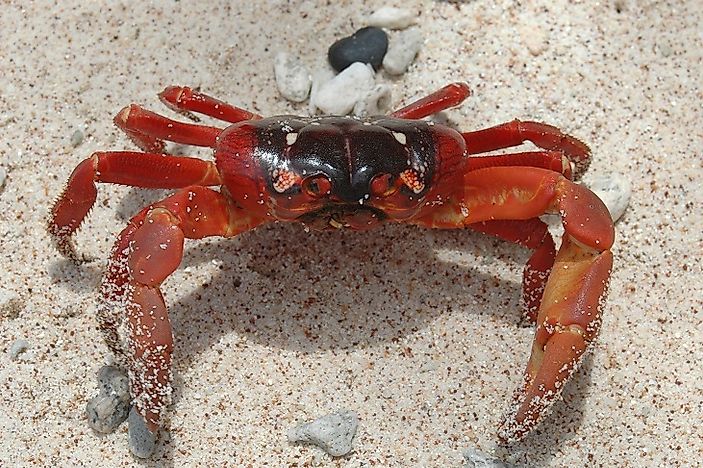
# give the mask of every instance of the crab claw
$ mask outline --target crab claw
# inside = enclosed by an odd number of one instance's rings
[[[492,220],[484,231],[500,235],[504,238],[533,247],[528,234],[542,232],[540,225],[529,221],[545,213],[560,213],[565,234],[543,290],[536,319],[537,326],[531,355],[522,383],[514,393],[514,402],[499,430],[499,435],[506,443],[522,439],[537,425],[560,395],[561,391],[599,331],[602,310],[612,266],[612,255],[610,251],[615,235],[612,220],[603,202],[592,192],[583,186],[572,182],[559,173],[540,168],[522,167],[492,167],[471,171],[465,175],[466,190],[465,197],[469,214],[465,221],[470,227],[477,228],[476,222]],[[542,275],[537,275],[535,281],[526,281],[523,285],[527,291],[540,292]],[[536,270],[540,272],[550,271],[548,265],[551,255],[539,255],[541,264]],[[513,225],[512,231],[494,220],[522,220],[526,220]],[[528,263],[528,271],[535,268]]]
[[[609,250],[601,251],[588,247],[566,235],[557,257],[542,300],[542,306],[537,320],[538,326],[523,383],[515,392],[513,406],[499,429],[499,438],[508,443],[520,440],[530,432],[546,414],[549,408],[559,396],[564,385],[575,371],[589,345],[596,336],[600,328],[602,307],[612,266],[612,255]]]

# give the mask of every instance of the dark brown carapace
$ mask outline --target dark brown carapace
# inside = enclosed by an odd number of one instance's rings
[[[306,118],[283,116],[235,124],[222,132],[215,153],[216,161],[224,184],[235,202],[249,210],[267,210],[267,216],[284,221],[301,221],[316,229],[343,228],[368,229],[385,220],[405,221],[430,211],[434,205],[450,198],[461,185],[461,169],[467,160],[464,140],[460,133],[446,127],[426,122],[384,117],[363,120],[347,117]]]
[[[420,119],[461,103],[470,93],[465,83],[454,83],[388,115],[370,118],[278,116],[266,119],[185,87],[170,87],[160,94],[162,101],[181,114],[201,113],[230,123],[226,128],[180,122],[132,105],[119,112],[114,121],[143,151],[97,152],[77,166],[51,212],[48,229],[61,253],[76,258],[70,239],[96,201],[96,181],[144,187],[177,189],[174,194],[139,211],[118,237],[102,282],[98,318],[110,348],[130,371],[130,393],[141,422],[155,432],[170,401],[173,339],[167,309],[159,287],[181,262],[184,240],[218,236],[231,237],[272,221],[299,222],[317,229],[370,229],[384,222],[401,222],[429,228],[470,229],[494,235],[534,250],[523,273],[523,300],[526,317],[536,322],[537,330],[525,376],[515,394],[515,402],[500,429],[500,437],[509,442],[527,436],[557,397],[597,333],[612,262],[613,225],[606,207],[591,191],[571,181],[585,170],[591,157],[587,146],[554,127],[536,122],[514,121],[477,131],[461,132]],[[166,154],[164,140],[214,149],[215,162]],[[545,223],[538,218],[545,213],[559,213],[566,231],[558,252]],[[484,153],[519,145],[530,140],[538,150],[494,155]]]

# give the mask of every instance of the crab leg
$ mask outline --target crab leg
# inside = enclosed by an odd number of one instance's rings
[[[114,118],[114,123],[127,134],[138,147],[147,152],[164,152],[164,140],[195,146],[214,147],[221,129],[210,126],[186,123],[173,120],[142,108],[136,104],[131,104],[120,111]]]
[[[549,232],[546,224],[537,218],[525,220],[493,220],[470,224],[465,227],[498,237],[534,250],[523,271],[522,292],[522,305],[525,316],[530,322],[535,323],[545,287],[555,261],[556,251],[553,239]]]
[[[490,167],[505,166],[523,166],[538,167],[551,170],[560,173],[569,179],[572,179],[572,169],[568,158],[561,151],[534,151],[528,152],[514,153],[502,155],[494,155],[468,158],[467,162],[469,171]]]
[[[164,412],[169,403],[171,391],[171,356],[173,349],[173,337],[166,307],[160,288],[161,283],[176,269],[182,259],[184,238],[197,239],[209,236],[230,237],[253,228],[262,222],[234,205],[226,195],[201,186],[194,186],[179,191],[173,195],[143,210],[133,218],[120,235],[113,250],[101,288],[102,297],[98,317],[109,347],[126,361],[130,378],[130,391],[136,410],[144,419],[149,431],[156,432],[161,423]]]
[[[598,197],[583,186],[575,184],[559,174],[545,169],[529,167],[492,167],[469,172],[465,176],[464,200],[461,207],[452,207],[447,203],[445,210],[428,214],[420,222],[431,227],[445,228],[467,226],[475,228],[475,223],[498,220],[529,220],[549,212],[560,213],[566,233],[546,284],[536,322],[537,327],[531,355],[522,384],[515,392],[515,405],[502,424],[499,434],[506,441],[516,441],[527,435],[537,424],[560,394],[565,383],[573,373],[582,356],[599,331],[601,320],[601,310],[612,266],[612,256],[610,249],[615,238],[612,221],[606,207]],[[525,235],[518,233],[510,233],[498,224],[489,225],[485,230],[502,236],[525,240]],[[550,255],[543,255],[545,265]]]
[[[462,82],[457,82],[446,86],[402,108],[391,113],[390,116],[405,119],[420,119],[457,105],[464,101],[470,94],[470,90],[467,84]]]
[[[48,229],[61,253],[75,259],[75,253],[70,243],[70,238],[76,231],[95,202],[97,194],[95,182],[106,182],[148,188],[180,188],[195,184],[202,185],[217,185],[222,183],[214,163],[194,158],[125,151],[126,152],[97,152],[80,163],[71,174],[66,187],[52,208]]]
[[[476,131],[462,133],[467,145],[467,151],[471,154],[477,154],[517,146],[528,140],[542,149],[561,151],[575,164],[574,177],[578,179],[586,170],[590,162],[590,150],[588,146],[579,140],[563,133],[557,127],[537,122],[515,120],[497,126]]]
[[[262,117],[246,110],[229,104],[194,90],[188,87],[170,86],[159,94],[159,98],[171,109],[182,114],[189,115],[190,112],[196,112],[231,123],[235,123],[246,120],[258,120]]]

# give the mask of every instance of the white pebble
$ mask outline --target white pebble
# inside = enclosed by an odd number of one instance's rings
[[[276,82],[279,90],[282,96],[287,99],[294,102],[303,102],[309,95],[312,80],[308,70],[298,58],[284,52],[280,52],[275,56],[274,63],[274,70]]]
[[[462,451],[465,463],[463,468],[507,468],[510,466],[474,448],[467,448]]]
[[[107,365],[98,370],[99,395],[91,399],[86,405],[86,414],[89,426],[99,433],[110,433],[116,430],[128,416],[130,408],[129,380],[126,372],[119,368]]]
[[[19,294],[11,290],[0,288],[0,318],[6,317],[12,319],[17,317],[24,305],[23,301]]]
[[[8,353],[11,360],[16,360],[19,356],[19,355],[25,351],[30,347],[30,343],[26,340],[22,339],[17,339],[11,346]]]
[[[374,72],[372,66],[357,62],[344,69],[339,75],[319,86],[315,93],[311,98],[311,104],[314,108],[319,109],[325,114],[336,115],[347,115],[352,111],[356,103],[374,87]]]
[[[355,105],[352,113],[356,116],[361,117],[365,117],[377,115],[386,115],[390,109],[392,97],[391,87],[386,84],[378,84],[364,95]]]
[[[368,17],[367,23],[371,26],[382,27],[392,29],[404,29],[415,23],[417,17],[416,13],[408,9],[386,6],[377,10]]]
[[[587,178],[587,184],[590,190],[594,192],[606,205],[615,223],[623,214],[628,206],[631,195],[631,183],[627,178],[620,174],[612,173],[592,176]]]
[[[335,77],[335,72],[329,67],[325,67],[315,71],[312,76],[312,82],[310,96],[310,101],[308,107],[308,111],[310,115],[315,115],[317,110],[314,104],[321,88],[324,84],[331,80]]]
[[[340,412],[327,415],[305,424],[300,425],[288,431],[288,439],[290,443],[300,442],[311,443],[321,448],[330,455],[337,457],[345,455],[352,450],[352,441],[355,435],[358,425],[358,418],[354,412],[348,411],[340,411]]]
[[[5,168],[1,167],[0,168],[0,192],[4,188],[7,177],[7,172]]]
[[[79,129],[78,129],[73,132],[73,133],[70,138],[70,140],[71,146],[76,147],[80,145],[83,141],[84,140],[84,136],[83,132]]]
[[[387,52],[383,60],[383,68],[390,74],[395,75],[399,75],[404,73],[412,62],[417,54],[423,46],[424,40],[422,34],[418,28],[412,28],[401,32],[391,38]]]

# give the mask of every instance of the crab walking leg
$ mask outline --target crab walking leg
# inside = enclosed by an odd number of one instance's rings
[[[166,306],[159,286],[178,266],[182,259],[184,238],[197,239],[209,236],[231,237],[257,226],[263,220],[248,215],[223,194],[201,186],[194,186],[185,189],[143,210],[133,218],[117,240],[101,287],[100,322],[111,349],[126,360],[130,378],[130,391],[136,410],[144,419],[149,430],[155,432],[160,425],[165,410],[169,403],[171,391],[171,356],[173,349],[173,339]]]
[[[560,151],[532,151],[499,155],[494,155],[478,157],[472,157],[467,160],[468,170],[471,171],[483,168],[505,166],[522,166],[537,167],[551,170],[560,173],[570,180],[572,179],[572,169],[568,158]]]
[[[532,219],[546,212],[556,212],[561,215],[565,231],[563,241],[545,288],[537,318],[537,327],[531,356],[526,369],[523,385],[516,390],[514,407],[501,426],[499,434],[506,441],[519,440],[532,430],[559,395],[565,383],[574,372],[582,356],[599,331],[601,320],[601,312],[612,265],[611,247],[614,240],[614,228],[606,207],[598,197],[583,186],[575,184],[559,174],[544,169],[525,167],[495,167],[470,172],[465,175],[465,202],[469,213],[466,224],[495,219]]]
[[[234,106],[202,93],[195,91],[188,87],[171,86],[159,93],[159,97],[163,103],[176,112],[187,115],[191,112],[196,112],[231,123],[235,123],[246,120],[260,120],[261,116],[250,112],[244,109]]]
[[[431,115],[446,109],[456,106],[465,100],[471,93],[467,84],[462,82],[457,82],[446,86],[435,92],[391,113],[390,116],[405,119],[420,119]]]
[[[186,123],[173,120],[142,108],[136,104],[131,104],[120,111],[114,118],[114,123],[127,134],[134,143],[144,151],[157,153],[164,152],[164,140],[195,146],[214,147],[221,129],[210,126]]]
[[[571,136],[563,133],[557,127],[537,122],[515,120],[489,128],[476,131],[462,133],[467,145],[467,151],[471,154],[477,154],[517,146],[528,141],[543,149],[561,151],[575,164],[574,178],[578,179],[586,170],[590,163],[591,156],[590,149],[586,144]]]
[[[533,324],[536,320],[538,312],[542,299],[547,280],[552,270],[556,254],[555,244],[546,224],[538,218],[534,218],[527,220],[501,220],[485,221],[465,226],[476,231],[493,235],[500,238],[529,248],[534,251],[523,270],[522,293],[522,305],[524,314]]]
[[[70,243],[70,239],[94,204],[97,196],[96,182],[106,182],[148,188],[180,188],[192,185],[220,185],[221,180],[214,163],[194,158],[125,151],[126,152],[97,152],[80,163],[72,173],[64,190],[52,208],[48,229],[59,251],[64,255],[75,258],[75,253]]]

